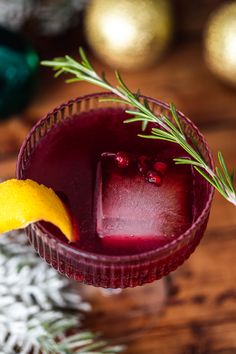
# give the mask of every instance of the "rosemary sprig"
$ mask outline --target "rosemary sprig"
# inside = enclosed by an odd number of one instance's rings
[[[116,97],[108,98],[102,100],[119,102],[129,106],[126,111],[132,118],[125,120],[124,123],[141,122],[143,132],[145,131],[149,123],[158,123],[157,127],[152,128],[150,134],[138,134],[143,138],[165,140],[179,145],[188,153],[190,157],[178,157],[174,159],[176,164],[189,164],[209,182],[223,197],[236,206],[236,190],[234,184],[234,171],[230,173],[227,168],[225,161],[221,152],[218,152],[218,159],[219,167],[214,171],[208,165],[194,143],[190,144],[187,139],[182,128],[181,123],[174,105],[170,103],[170,109],[174,123],[166,115],[155,116],[150,107],[146,98],[142,103],[140,92],[132,93],[121,77],[118,71],[114,71],[117,81],[117,86],[112,86],[108,81],[104,73],[98,75],[85,54],[82,48],[80,48],[81,63],[67,55],[64,57],[56,58],[51,61],[44,61],[40,64],[54,68],[56,77],[64,73],[72,74],[73,78],[65,80],[68,83],[80,81],[85,81],[103,88],[115,94]]]

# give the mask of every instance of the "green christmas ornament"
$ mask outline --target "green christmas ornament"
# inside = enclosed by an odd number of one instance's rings
[[[37,75],[39,63],[39,59],[37,54],[24,38],[20,34],[9,31],[2,27],[0,27],[0,120],[6,119],[12,115],[19,113],[24,109],[31,98],[34,91]]]

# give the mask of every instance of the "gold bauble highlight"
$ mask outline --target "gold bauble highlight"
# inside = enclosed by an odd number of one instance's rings
[[[88,7],[85,17],[85,30],[88,42],[91,47],[97,55],[99,57],[110,65],[114,67],[126,69],[136,69],[147,66],[155,62],[166,50],[173,34],[173,23],[171,7],[169,2],[165,0],[93,0]]]
[[[236,86],[236,2],[234,2],[224,5],[217,10],[210,16],[205,35],[205,59],[208,66],[210,70],[220,78],[232,85]]]

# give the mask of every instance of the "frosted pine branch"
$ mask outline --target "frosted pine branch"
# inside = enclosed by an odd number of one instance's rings
[[[106,342],[102,341],[93,333],[89,331],[84,331],[80,329],[82,319],[86,312],[90,310],[90,304],[83,302],[81,297],[68,279],[62,277],[34,254],[32,248],[27,244],[25,235],[22,232],[9,235],[2,235],[0,238],[0,354],[13,354],[17,353],[24,354],[54,354],[58,353],[63,354],[69,354],[76,353],[80,354],[99,353],[108,353],[112,354],[120,352],[123,349],[119,346],[113,346],[109,347]],[[75,334],[67,336],[68,330],[72,330]]]

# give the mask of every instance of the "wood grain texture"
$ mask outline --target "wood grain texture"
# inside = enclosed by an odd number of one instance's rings
[[[193,255],[176,271],[171,276],[171,291],[164,312],[155,318],[152,328],[128,344],[127,354],[236,354],[236,275],[235,259],[236,249],[236,209],[216,193],[207,230],[204,239]],[[178,45],[157,66],[140,73],[128,73],[124,75],[128,85],[133,89],[141,88],[143,93],[166,101],[172,101],[195,122],[200,126],[215,155],[220,149],[231,167],[236,166],[236,91],[225,86],[210,74],[203,61],[200,43],[187,43]],[[48,111],[64,101],[94,91],[94,87],[85,84],[65,86],[62,79],[54,81],[49,78],[51,74],[43,74],[41,87],[35,100],[20,119],[17,118],[0,126],[0,178],[9,178],[14,176],[16,154],[23,139],[32,125]],[[88,319],[87,325],[110,337],[118,330],[122,328],[124,333],[129,333],[129,324],[110,316],[123,303],[114,302],[106,313],[99,312],[99,307],[95,305],[94,310]],[[93,60],[95,66],[102,72],[102,65]],[[112,80],[112,71],[108,69],[108,78]],[[127,303],[128,307],[132,307],[132,303]]]
[[[154,67],[138,72],[123,72],[123,76],[129,87],[133,90],[140,88],[143,94],[154,97],[166,102],[174,102],[178,108],[191,118],[195,122],[204,125],[219,123],[227,121],[235,120],[236,101],[235,96],[235,90],[224,85],[210,73],[204,63],[202,45],[197,42],[190,42],[181,44],[176,43],[172,50]],[[53,74],[49,68],[42,68],[42,81],[39,93],[34,102],[24,114],[30,120],[36,120],[40,118],[56,106],[72,98],[92,92],[101,90],[85,83],[65,85],[62,77],[56,80],[51,79]],[[108,79],[114,84],[115,82],[112,68],[105,67]],[[96,69],[101,73],[104,69],[104,65],[91,58]]]

